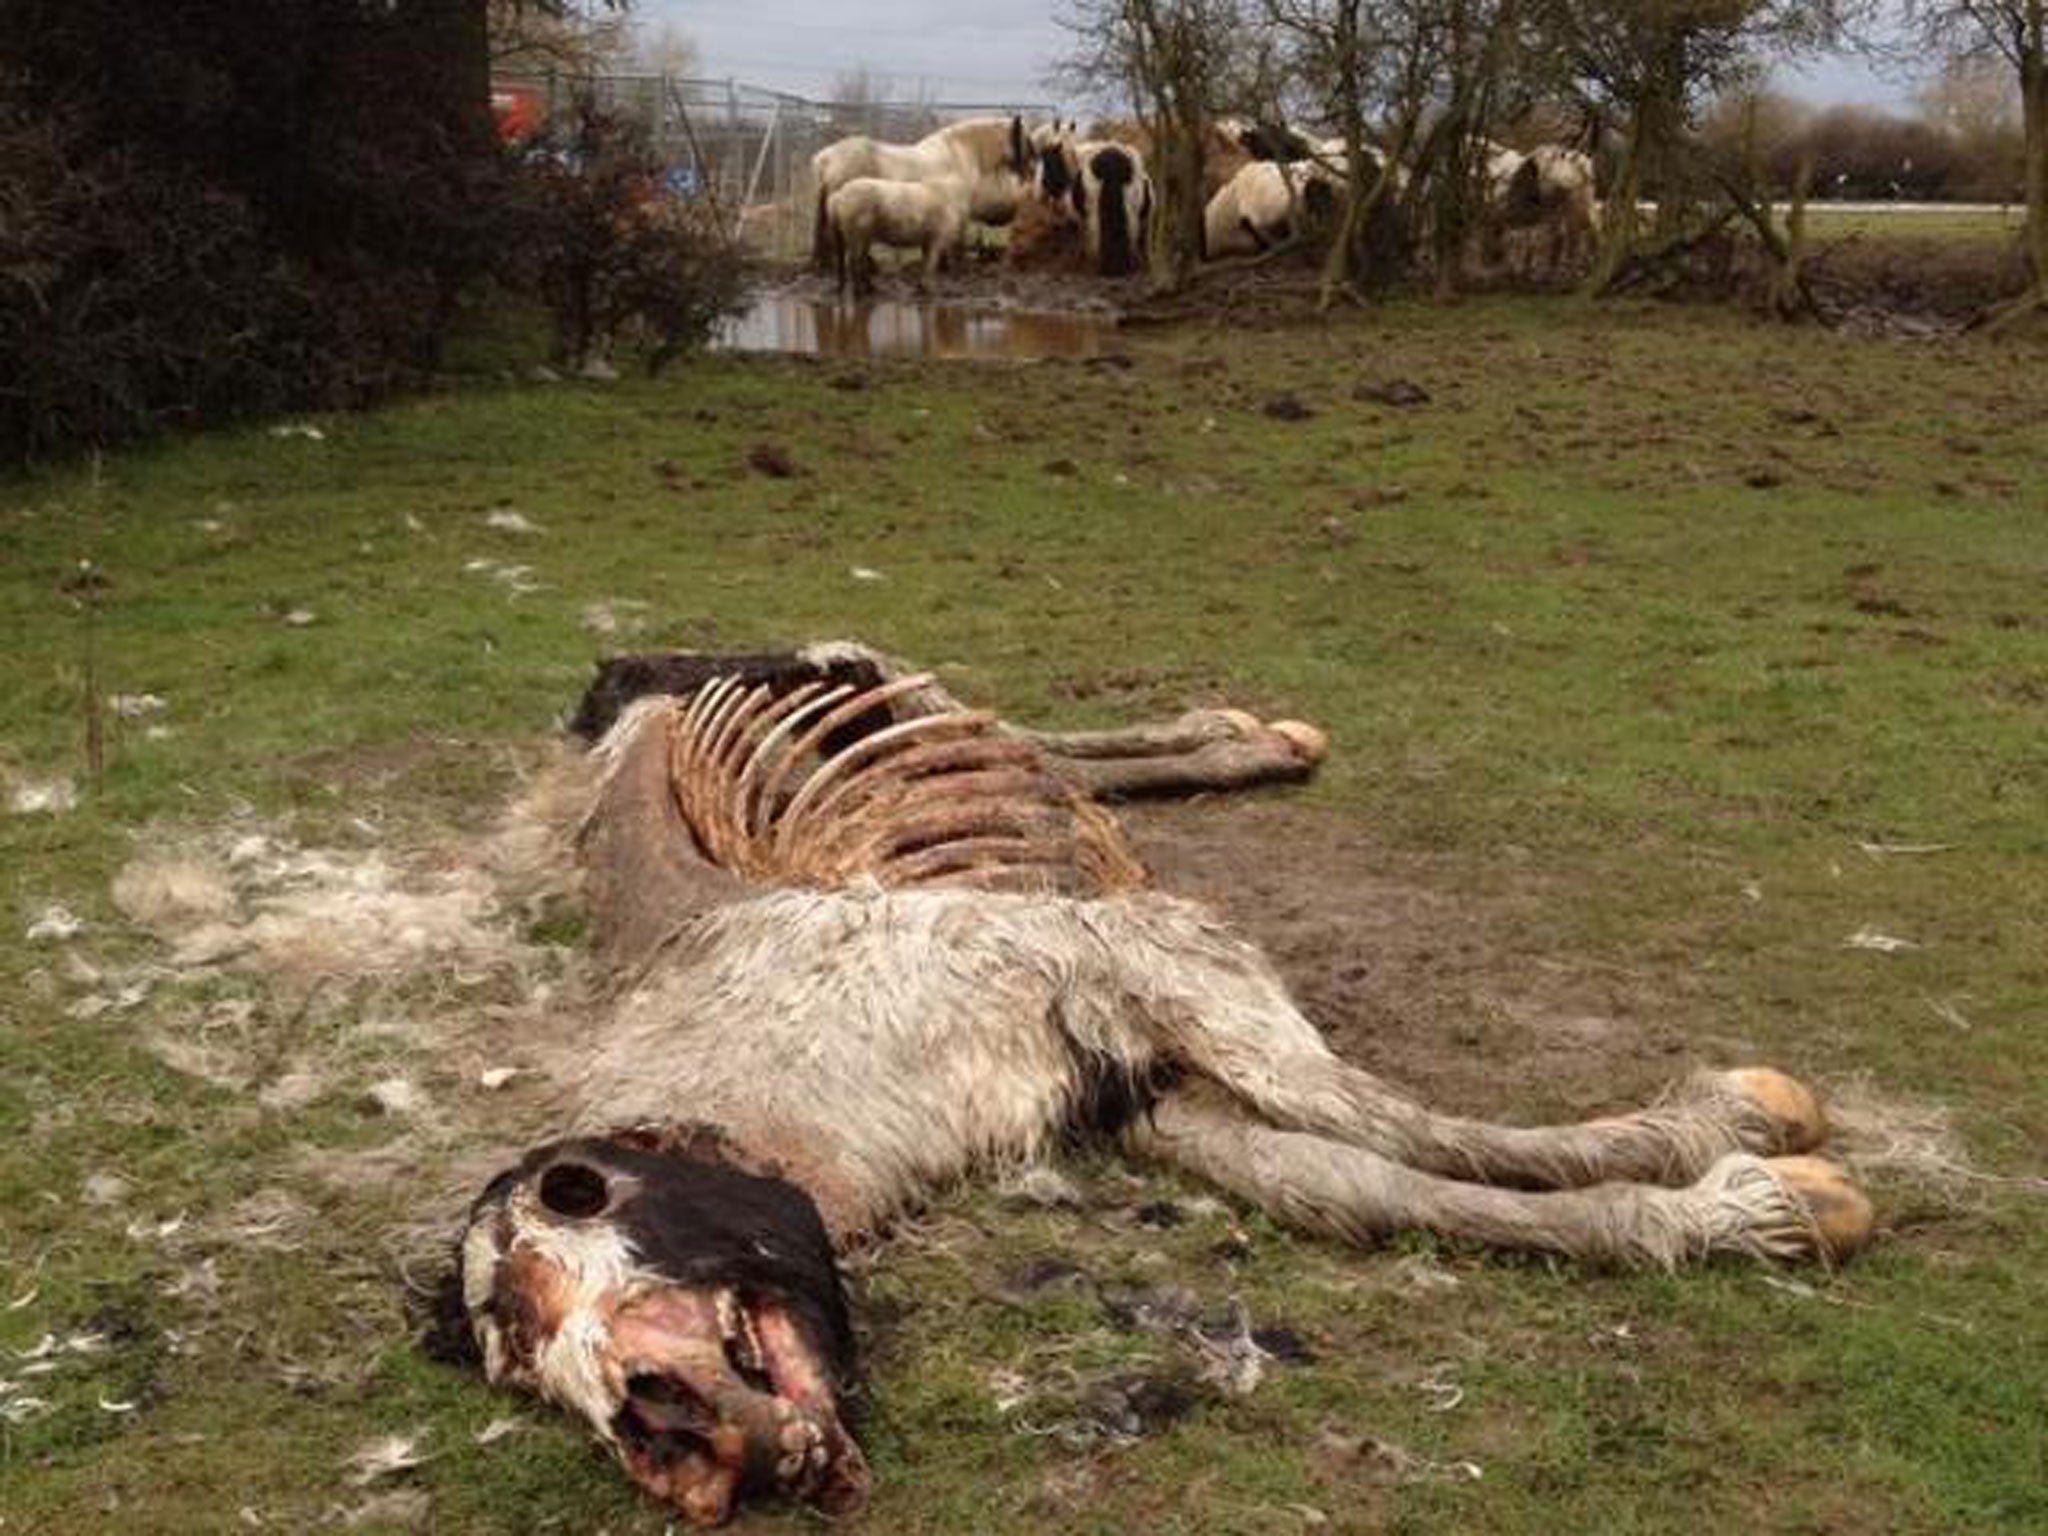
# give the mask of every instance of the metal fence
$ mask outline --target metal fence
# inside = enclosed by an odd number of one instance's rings
[[[812,194],[810,162],[817,149],[855,133],[895,142],[912,142],[949,122],[972,116],[1021,114],[1032,118],[1050,115],[1051,108],[1037,103],[964,103],[929,100],[822,101],[725,80],[656,75],[546,76],[496,79],[493,92],[502,116],[513,115],[526,131],[556,120],[583,100],[639,121],[669,168],[669,188],[677,196],[706,199],[726,226],[765,254],[788,258],[808,250]]]

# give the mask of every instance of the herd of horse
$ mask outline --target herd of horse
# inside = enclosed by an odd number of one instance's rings
[[[921,285],[929,289],[942,266],[962,252],[975,225],[1011,228],[1010,260],[1024,265],[1046,250],[1064,250],[1087,270],[1111,277],[1130,275],[1143,267],[1156,204],[1148,165],[1149,135],[1137,124],[1110,124],[1085,137],[1076,123],[1054,119],[1032,124],[1015,115],[971,118],[949,124],[908,145],[857,135],[839,139],[814,155],[813,262],[836,276],[841,291],[871,288],[877,246],[918,252]],[[1310,221],[1329,218],[1352,192],[1352,148],[1341,138],[1317,139],[1231,117],[1212,121],[1203,153],[1204,255],[1209,260],[1260,255],[1290,243]],[[1570,270],[1590,257],[1600,220],[1593,161],[1584,151],[1546,143],[1524,151],[1489,142],[1483,148],[1482,174],[1490,257],[1524,278]],[[1400,187],[1405,173],[1372,149],[1362,147],[1368,187],[1390,174]]]

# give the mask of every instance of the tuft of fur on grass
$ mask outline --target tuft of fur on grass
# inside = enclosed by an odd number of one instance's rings
[[[307,1228],[313,1220],[313,1210],[286,1189],[266,1186],[204,1222],[200,1235],[206,1240],[238,1250],[258,1249],[292,1253],[304,1247]]]
[[[1978,1168],[1956,1129],[1948,1106],[1879,1091],[1865,1074],[1828,1081],[1824,1089],[1830,1130],[1828,1152],[1842,1160],[1860,1180],[1890,1187],[1941,1207],[1954,1208],[1974,1203],[1991,1187],[2011,1187],[2048,1193],[2048,1179],[1993,1175]]]
[[[113,898],[124,913],[173,945],[173,966],[185,970],[227,966],[268,976],[303,991],[322,981],[385,978],[441,967],[519,970],[527,949],[498,917],[496,891],[484,870],[460,863],[410,868],[396,866],[379,851],[306,850],[268,837],[241,835],[222,851],[199,848],[149,852],[124,867],[114,880]]]
[[[116,907],[132,921],[157,929],[185,929],[202,923],[229,921],[237,912],[236,894],[225,867],[204,856],[169,851],[144,855],[126,865],[115,877],[111,892]]]
[[[551,901],[573,898],[581,888],[574,843],[592,801],[592,782],[603,769],[597,755],[556,740],[549,743],[537,768],[526,775],[490,834],[475,851],[478,864],[490,877],[501,901],[512,909],[535,913]]]
[[[7,788],[8,809],[15,815],[60,815],[75,809],[78,802],[77,786],[68,777],[43,781],[23,778],[11,778]]]
[[[411,1470],[429,1458],[421,1449],[419,1436],[392,1434],[379,1437],[359,1447],[349,1458],[347,1464],[351,1471],[350,1482],[359,1487]]]

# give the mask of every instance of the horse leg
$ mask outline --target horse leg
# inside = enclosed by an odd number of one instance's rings
[[[1097,798],[1112,799],[1236,789],[1262,783],[1305,780],[1327,752],[1327,738],[1312,725],[1290,719],[1264,723],[1244,711],[1225,709],[1192,710],[1170,721],[1140,723],[1112,729],[1066,732],[1039,730],[999,720],[998,731],[1034,743],[1049,758],[1049,769]],[[854,641],[829,641],[805,648],[803,658],[819,665],[859,663],[889,682],[918,674],[918,667]],[[966,712],[969,707],[936,682],[929,682],[893,701],[899,713],[928,714]]]
[[[1434,1176],[1342,1142],[1263,1124],[1211,1084],[1174,1088],[1126,1130],[1124,1143],[1135,1154],[1179,1167],[1258,1205],[1289,1224],[1363,1244],[1413,1229],[1504,1248],[1553,1253],[1587,1261],[1667,1269],[1726,1253],[1767,1260],[1837,1260],[1854,1251],[1868,1236],[1872,1219],[1866,1199],[1829,1165],[1809,1157],[1768,1160],[1737,1152],[1719,1159],[1689,1186],[1676,1189],[1629,1183],[1538,1193],[1492,1188]]]
[[[1295,1005],[1263,954],[1190,904],[1153,898],[1119,905],[1107,989],[1126,998],[1149,1048],[1167,1061],[1211,1079],[1275,1126],[1349,1143],[1427,1172],[1476,1183],[1539,1188],[1583,1187],[1611,1180],[1677,1185],[1694,1180],[1730,1151],[1776,1155],[1806,1152],[1825,1139],[1826,1122],[1811,1091],[1783,1074],[1763,1068],[1697,1073],[1673,1095],[1649,1109],[1574,1124],[1520,1128],[1438,1113],[1337,1056]]]

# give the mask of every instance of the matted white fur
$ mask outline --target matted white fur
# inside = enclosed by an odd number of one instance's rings
[[[610,1426],[625,1396],[625,1384],[610,1364],[609,1305],[671,1282],[643,1267],[629,1237],[615,1222],[557,1223],[536,1210],[533,1190],[523,1187],[513,1192],[503,1230],[519,1232],[514,1247],[528,1249],[551,1266],[564,1284],[562,1326],[541,1342],[530,1372],[511,1358],[501,1331],[485,1306],[496,1285],[498,1268],[511,1254],[499,1248],[498,1223],[481,1221],[470,1228],[463,1240],[462,1282],[465,1310],[476,1323],[488,1379],[530,1386],[551,1401],[581,1415],[607,1442],[613,1438]]]
[[[403,974],[448,965],[490,965],[514,959],[508,931],[497,920],[497,892],[487,872],[468,864],[416,871],[395,865],[382,851],[307,850],[267,836],[241,833],[228,838],[143,853],[116,874],[113,890],[116,903],[130,918],[154,929],[171,943],[173,965],[183,968],[229,965],[304,986],[323,979]]]

